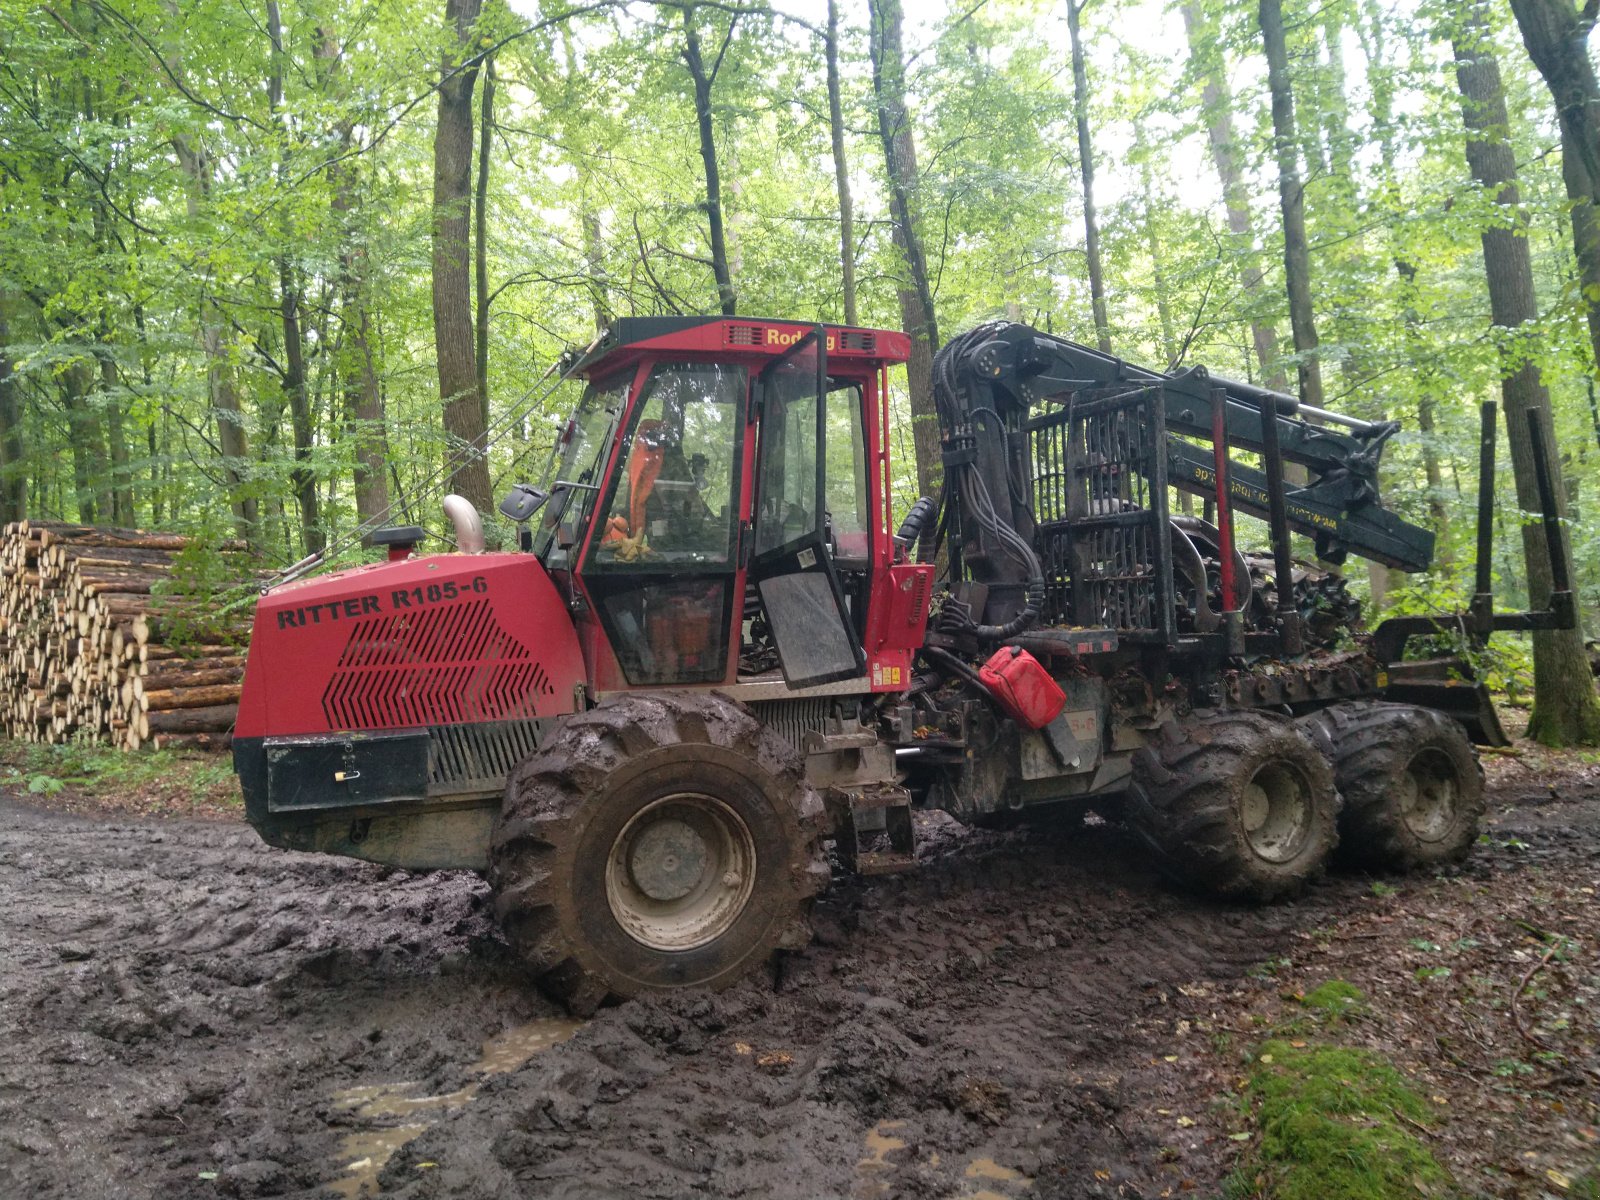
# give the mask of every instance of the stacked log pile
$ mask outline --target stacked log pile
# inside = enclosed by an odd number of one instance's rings
[[[57,743],[80,738],[135,750],[142,746],[225,749],[230,745],[243,675],[245,620],[219,621],[202,600],[161,593],[189,539],[179,535],[33,521],[8,523],[0,535],[0,730],[18,740]]]

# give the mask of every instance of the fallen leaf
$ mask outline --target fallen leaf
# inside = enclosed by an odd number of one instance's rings
[[[1240,1142],[1249,1141],[1253,1135],[1248,1132],[1240,1132],[1229,1135],[1229,1139],[1235,1141]]]
[[[1195,1126],[1197,1123],[1194,1119],[1186,1116],[1179,1116],[1176,1123],[1181,1127],[1187,1128]]]
[[[1557,1187],[1567,1191],[1572,1185],[1572,1180],[1567,1176],[1561,1172],[1553,1168],[1547,1168],[1545,1173],[1547,1178]]]

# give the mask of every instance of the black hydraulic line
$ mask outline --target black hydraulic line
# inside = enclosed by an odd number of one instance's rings
[[[1278,596],[1279,631],[1284,653],[1291,655],[1300,653],[1303,648],[1298,612],[1294,599],[1292,550],[1285,502],[1283,472],[1284,462],[1279,445],[1277,422],[1268,418],[1262,421],[1263,442],[1262,453],[1269,497],[1269,522]]]
[[[976,669],[953,654],[941,648],[924,645],[919,651],[922,656],[952,672],[977,689],[986,697],[992,698],[993,692],[984,682]]]

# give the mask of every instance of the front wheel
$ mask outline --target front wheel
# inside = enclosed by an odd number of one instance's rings
[[[546,989],[583,1015],[607,1000],[684,987],[729,985],[777,949],[806,944],[810,902],[829,877],[818,843],[823,823],[823,803],[802,777],[798,755],[739,704],[711,694],[643,693],[620,696],[566,721],[549,743],[513,772],[491,843],[489,876],[502,929]]]
[[[1346,805],[1341,817],[1341,860],[1370,869],[1404,871],[1460,861],[1477,841],[1485,808],[1484,777],[1477,753],[1458,722],[1434,710],[1408,705],[1368,701],[1338,704],[1304,718],[1302,722],[1329,758]]]

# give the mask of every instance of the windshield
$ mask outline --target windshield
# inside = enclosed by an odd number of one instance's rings
[[[633,375],[630,370],[597,384],[591,383],[585,390],[576,408],[558,436],[547,475],[540,485],[551,494],[534,540],[534,552],[543,559],[552,546],[568,547],[575,541],[585,513],[593,499],[605,449],[624,406]]]

